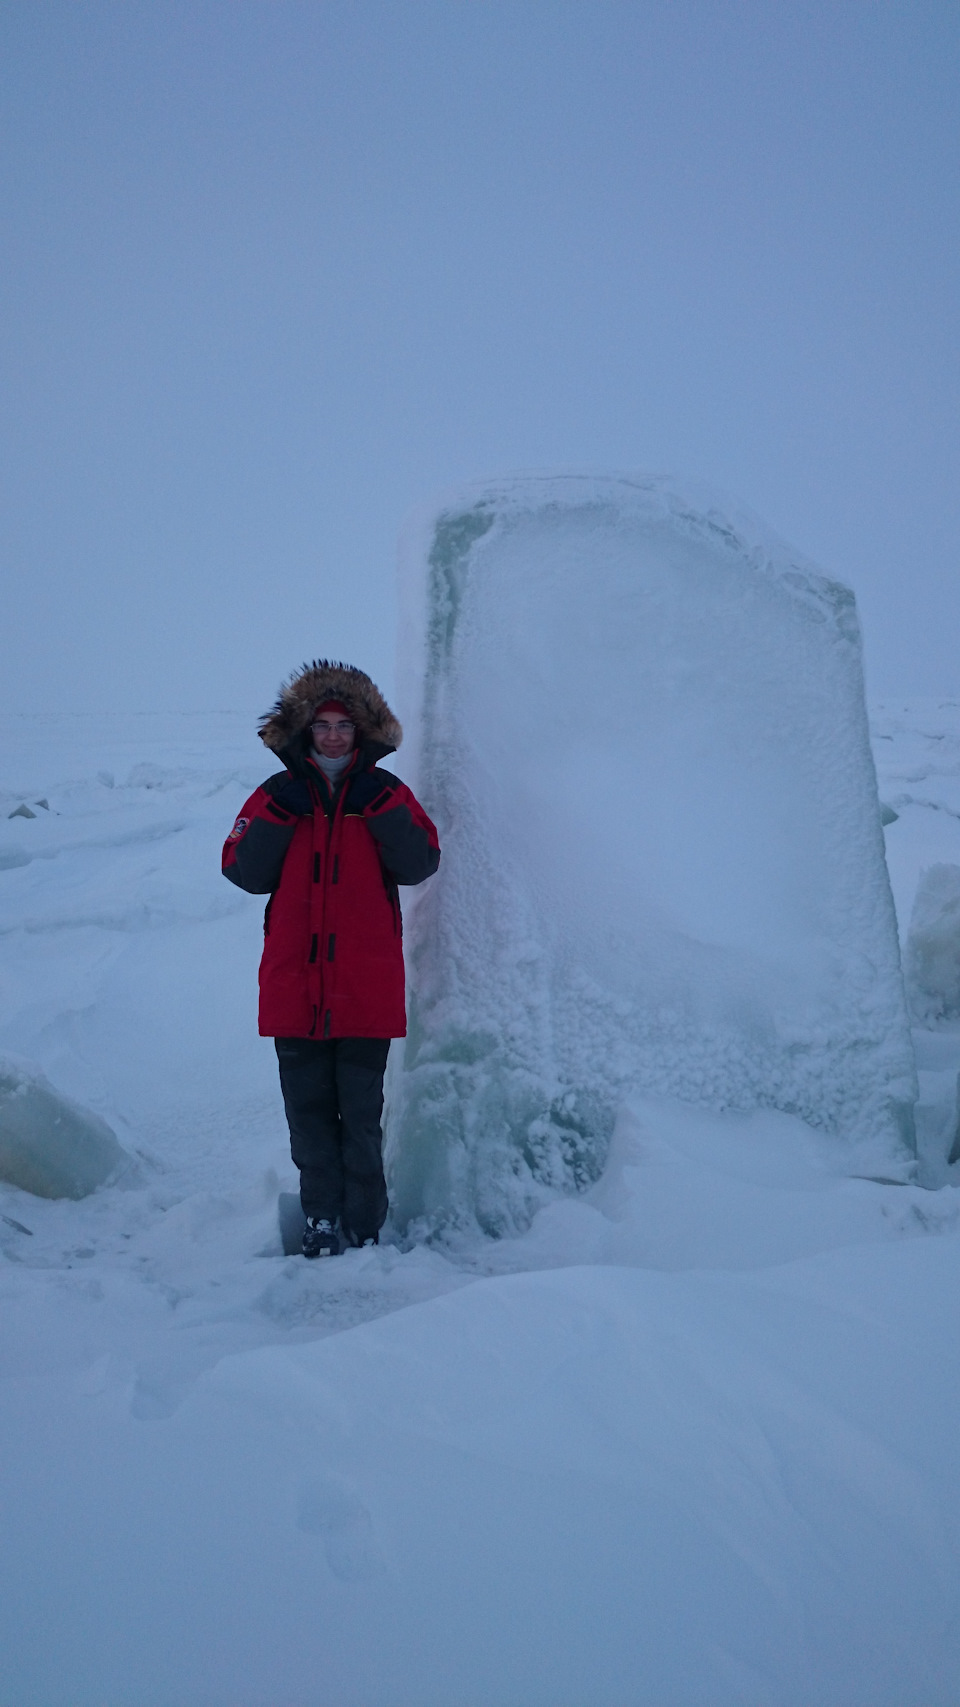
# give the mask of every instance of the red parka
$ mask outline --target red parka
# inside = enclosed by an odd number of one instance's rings
[[[322,661],[305,669],[286,689],[260,734],[287,768],[262,784],[243,806],[223,848],[223,875],[250,893],[269,894],[260,975],[260,1034],[267,1036],[331,1038],[351,1036],[392,1037],[405,1035],[404,973],[398,884],[419,884],[438,868],[439,848],[435,828],[407,786],[376,763],[398,744],[402,731],[376,689],[364,673]],[[357,726],[358,747],[341,781],[332,790],[311,757],[310,724],[315,707],[331,698],[343,702]]]

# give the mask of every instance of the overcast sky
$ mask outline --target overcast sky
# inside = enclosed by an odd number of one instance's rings
[[[457,481],[523,468],[682,470],[728,490],[859,595],[871,695],[960,694],[960,209],[960,7],[955,0],[742,0],[6,0],[0,9],[0,110],[3,283],[0,567],[3,580],[2,707],[260,708],[302,658],[331,653],[393,683],[395,541],[406,512]]]

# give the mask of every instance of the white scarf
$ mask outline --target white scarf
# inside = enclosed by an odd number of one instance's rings
[[[353,750],[339,757],[328,757],[314,749],[309,756],[313,762],[323,771],[332,792],[339,781],[342,774],[354,757]]]

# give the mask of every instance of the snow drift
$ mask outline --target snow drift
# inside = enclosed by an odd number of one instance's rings
[[[758,523],[655,479],[539,476],[468,489],[413,526],[402,563],[401,688],[415,788],[439,826],[444,853],[439,877],[409,906],[410,1026],[402,1069],[394,1074],[389,1115],[394,1204],[400,1219],[453,1220],[501,1233],[523,1226],[546,1196],[587,1185],[601,1168],[617,1106],[628,1093],[665,1096],[721,1110],[768,1107],[794,1114],[847,1146],[851,1169],[896,1167],[910,1149],[916,1088],[863,694],[859,632],[852,592],[816,573]]]

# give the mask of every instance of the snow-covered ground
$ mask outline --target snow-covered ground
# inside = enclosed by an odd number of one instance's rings
[[[219,877],[219,846],[244,796],[267,770],[250,714],[8,717],[0,729],[0,1056],[39,1065],[54,1087],[105,1118],[138,1165],[125,1182],[78,1201],[44,1199],[0,1185],[0,1524],[0,1700],[4,1707],[307,1707],[640,1707],[954,1707],[960,1699],[960,1368],[960,1165],[947,1162],[956,1136],[960,1021],[914,1001],[921,1090],[919,1184],[844,1177],[835,1145],[786,1114],[718,1115],[651,1100],[622,1111],[605,1174],[586,1197],[552,1202],[521,1238],[389,1244],[318,1265],[280,1254],[276,1193],[293,1185],[271,1044],[255,1037],[260,908]],[[960,863],[960,702],[877,706],[872,729],[882,798],[898,816],[884,832],[902,934],[924,869]]]

